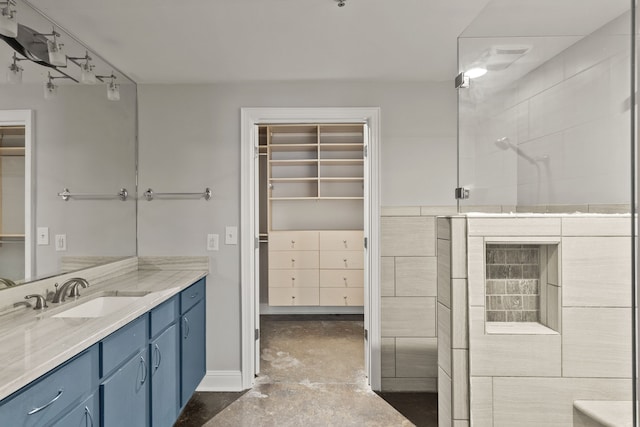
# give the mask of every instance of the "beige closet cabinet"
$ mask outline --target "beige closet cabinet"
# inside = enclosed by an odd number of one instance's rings
[[[300,125],[272,125],[262,127],[258,152],[266,157],[265,196],[267,204],[266,219],[261,236],[267,237],[268,245],[268,304],[274,306],[362,306],[364,289],[364,237],[362,228],[364,193],[364,126],[360,124],[304,124]]]

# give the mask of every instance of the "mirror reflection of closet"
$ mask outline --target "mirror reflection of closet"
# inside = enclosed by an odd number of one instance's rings
[[[13,282],[28,276],[25,272],[25,125],[1,125],[0,130],[0,288],[11,286]]]

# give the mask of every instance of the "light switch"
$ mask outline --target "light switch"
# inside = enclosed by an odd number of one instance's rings
[[[208,234],[207,237],[207,250],[210,251],[218,251],[219,249],[219,235],[217,234]]]
[[[66,251],[67,247],[66,234],[57,234],[59,235],[55,235],[55,250],[58,251]]]
[[[37,245],[49,245],[49,228],[47,227],[38,227],[37,230]]]
[[[230,245],[235,245],[238,243],[237,240],[237,227],[235,226],[227,226],[225,229],[225,244]]]

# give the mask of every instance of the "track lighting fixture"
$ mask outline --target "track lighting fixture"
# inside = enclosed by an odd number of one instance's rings
[[[80,67],[81,71],[81,76],[80,81],[85,84],[95,84],[97,81],[96,76],[93,70],[94,67],[91,63],[92,58],[89,55],[86,51],[84,57],[67,57],[67,59]]]
[[[17,15],[16,0],[7,0],[5,1],[0,1],[0,34],[1,34],[7,37],[17,37],[18,32]]]
[[[38,33],[38,35],[48,37],[53,37],[50,39],[47,38],[47,47],[49,59],[49,64],[59,67],[66,67],[67,63],[67,58],[63,50],[63,44],[59,43],[58,39],[61,35],[55,29],[53,26],[52,32],[47,34]]]
[[[18,58],[15,51],[12,58],[13,62],[9,65],[7,73],[7,82],[13,84],[17,84],[22,83],[22,76],[23,68],[17,63],[20,61],[26,60],[26,58]]]
[[[45,82],[44,91],[44,98],[48,100],[55,98],[57,94],[58,86],[54,82],[55,79],[69,79],[76,80],[71,77],[66,75],[56,76],[51,76],[49,71],[47,82]]]
[[[105,76],[96,76],[100,81],[109,80],[107,86],[107,96],[108,100],[113,101],[120,101],[120,93],[119,89],[120,85],[115,82],[116,76],[112,73],[111,75]]]

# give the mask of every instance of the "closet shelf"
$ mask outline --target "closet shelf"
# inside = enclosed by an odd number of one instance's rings
[[[275,151],[317,151],[318,147],[318,144],[271,144],[269,147],[272,152]]]
[[[11,239],[23,239],[25,238],[25,234],[7,233],[0,233],[0,239],[6,239],[4,238]]]
[[[320,143],[320,151],[361,151],[365,145],[363,143]]]
[[[319,178],[315,177],[296,177],[292,178],[269,178],[270,183],[285,183],[306,182],[317,182]]]
[[[23,147],[0,147],[0,156],[25,156],[25,148]]]
[[[319,161],[321,165],[325,165],[327,166],[332,165],[347,166],[360,165],[364,165],[364,159],[320,159]]]
[[[318,163],[318,159],[287,159],[283,160],[269,160],[269,163],[273,166],[301,166],[314,165]]]
[[[322,182],[363,182],[365,178],[361,177],[321,177],[318,179]]]

